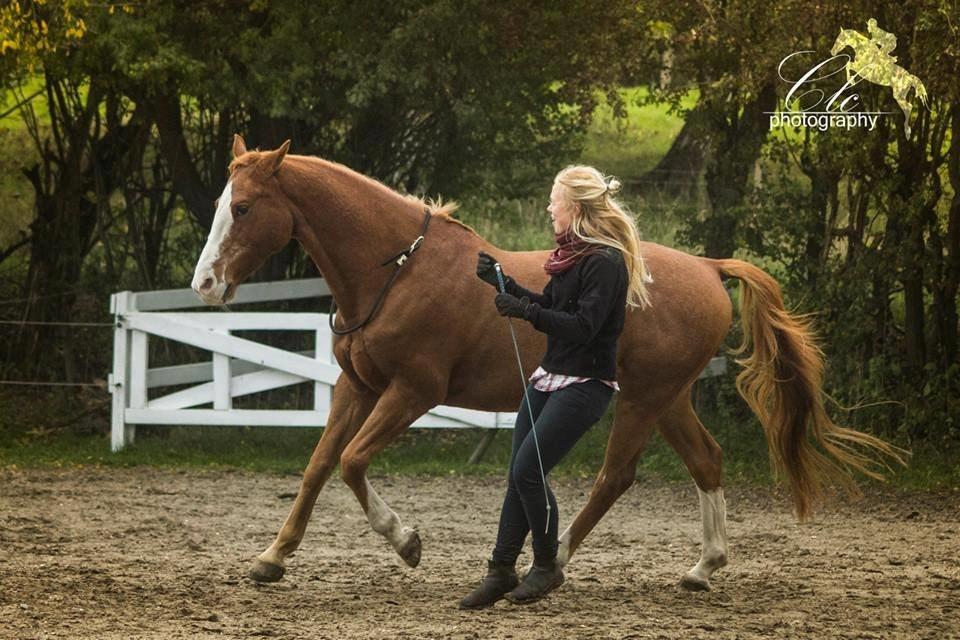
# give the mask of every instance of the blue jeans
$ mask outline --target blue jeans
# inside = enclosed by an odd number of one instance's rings
[[[558,543],[558,509],[554,495],[548,485],[545,493],[527,403],[526,395],[520,405],[513,434],[513,444],[508,476],[507,492],[502,507],[496,544],[492,556],[492,561],[503,564],[515,564],[528,532],[532,533],[532,544],[535,561],[545,562],[556,557]],[[593,379],[551,392],[540,391],[530,384],[527,389],[535,425],[545,475],[561,460],[587,430],[603,416],[614,392],[613,388],[598,380]],[[548,499],[550,508],[548,521],[546,506]]]

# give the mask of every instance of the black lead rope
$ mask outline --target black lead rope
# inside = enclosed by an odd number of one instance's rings
[[[398,275],[400,270],[410,257],[422,244],[432,216],[429,209],[425,209],[425,217],[421,233],[408,248],[383,262],[380,266],[385,266],[393,262],[397,265],[390,278],[384,286],[366,319],[350,329],[339,330],[335,328],[336,301],[332,299],[328,318],[330,329],[336,335],[346,335],[366,325],[371,320],[378,309],[391,285]]]

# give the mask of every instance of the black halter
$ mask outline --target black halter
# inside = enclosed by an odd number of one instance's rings
[[[336,302],[332,299],[328,318],[331,331],[336,335],[343,335],[348,334],[362,327],[371,320],[382,302],[390,286],[397,276],[401,268],[422,243],[432,217],[429,209],[425,209],[425,217],[421,233],[408,248],[383,262],[380,266],[385,266],[393,262],[397,263],[393,273],[382,289],[374,305],[366,319],[350,329],[339,330],[334,327],[335,321],[334,316],[336,312]]]

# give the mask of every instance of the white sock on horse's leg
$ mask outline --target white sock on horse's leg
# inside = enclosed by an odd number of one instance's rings
[[[727,564],[727,537],[725,525],[726,517],[726,509],[722,486],[710,491],[704,491],[698,487],[703,527],[703,541],[700,561],[681,579],[681,585],[689,589],[710,590],[709,580],[713,572]]]
[[[569,561],[570,553],[569,544],[570,546],[570,527],[569,525],[559,537],[558,542],[559,542],[557,556],[557,563],[562,567],[566,565]]]
[[[416,566],[420,557],[420,539],[416,530],[402,525],[398,516],[380,497],[370,483],[368,479],[364,478],[367,495],[367,518],[373,530],[385,537],[388,541],[410,566]]]
[[[282,555],[279,551],[277,542],[275,540],[268,548],[257,557],[258,560],[279,566],[284,566],[284,559]]]

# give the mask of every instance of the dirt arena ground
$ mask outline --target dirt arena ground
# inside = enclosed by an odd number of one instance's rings
[[[380,493],[407,523],[419,526],[424,545],[421,566],[410,570],[370,528],[348,489],[335,477],[324,490],[301,550],[289,561],[286,579],[263,587],[244,577],[250,560],[269,543],[288,510],[299,477],[230,472],[94,469],[0,473],[0,637],[5,638],[547,638],[960,638],[960,495],[873,494],[857,504],[831,507],[812,524],[795,524],[781,495],[764,490],[727,487],[731,565],[716,574],[712,592],[688,593],[677,588],[678,577],[697,560],[701,530],[694,486],[638,482],[603,520],[568,566],[566,583],[546,600],[522,608],[503,601],[483,612],[460,612],[456,601],[481,578],[494,537],[502,490],[500,478],[374,478]],[[588,479],[553,482],[561,507],[561,528],[582,504],[592,482]]]

